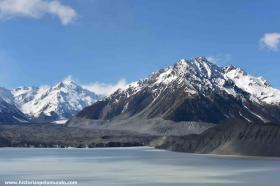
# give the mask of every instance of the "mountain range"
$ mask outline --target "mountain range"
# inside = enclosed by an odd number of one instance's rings
[[[82,124],[86,121],[88,125],[99,126],[101,122],[112,126],[127,123],[124,128],[131,126],[136,121],[141,121],[141,126],[147,125],[151,125],[150,121],[159,118],[165,121],[176,122],[187,122],[192,121],[210,123],[216,124],[228,119],[235,118],[241,119],[251,123],[270,123],[268,122],[280,123],[280,90],[273,88],[267,81],[260,77],[255,77],[248,74],[243,70],[237,67],[232,66],[226,67],[220,67],[209,61],[204,57],[197,57],[189,60],[183,59],[179,61],[174,65],[160,70],[152,74],[147,78],[132,83],[125,88],[118,90],[110,96],[87,107],[77,114],[75,118],[68,123],[71,125]]]
[[[102,97],[88,90],[83,88],[70,79],[66,79],[53,86],[29,87],[21,87],[10,90],[3,88],[0,89],[0,96],[2,99],[0,106],[6,108],[1,110],[0,115],[1,117],[0,122],[10,122],[14,123],[23,121],[25,122],[48,123],[48,122],[63,123],[72,117],[78,112],[82,110],[85,107],[91,105]],[[12,119],[5,119],[6,117]]]
[[[144,79],[132,83],[121,89],[119,89],[109,96],[105,98],[90,91],[77,84],[72,79],[66,79],[53,86],[29,87],[21,87],[10,90],[3,88],[0,89],[0,105],[1,109],[0,114],[1,122],[34,122],[47,123],[51,122],[62,123],[69,119],[73,118],[68,125],[77,125],[77,123],[85,123],[92,125],[107,126],[118,128],[127,128],[131,127],[139,130],[139,123],[147,123],[147,127],[153,127],[153,130],[163,130],[157,123],[165,123],[166,126],[173,127],[173,123],[195,122],[216,124],[231,118],[237,118],[245,120],[252,123],[267,123],[269,122],[280,123],[280,90],[273,88],[263,77],[255,77],[247,73],[240,68],[234,66],[222,67],[210,62],[204,57],[197,57],[189,60],[185,59],[180,60],[175,64],[166,68],[161,69]]]

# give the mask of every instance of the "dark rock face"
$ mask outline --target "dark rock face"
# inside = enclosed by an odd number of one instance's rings
[[[238,120],[234,120],[229,122],[229,121],[211,128],[198,135],[193,134],[193,135],[182,136],[178,137],[174,136],[164,137],[158,140],[154,145],[158,148],[166,149],[174,151],[197,153],[205,153],[226,154],[230,154],[260,156],[280,156],[280,129],[279,125],[271,124],[253,124]]]
[[[103,111],[103,110],[108,103],[109,103],[108,100],[103,100],[105,101],[98,101],[94,104],[95,106],[93,107],[89,106],[91,107],[87,107],[84,109],[79,114],[78,112],[78,116],[82,116],[80,117],[86,116],[90,116],[91,119],[96,119],[104,117],[103,115],[102,117]]]

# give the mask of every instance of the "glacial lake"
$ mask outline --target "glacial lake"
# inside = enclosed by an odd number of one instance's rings
[[[267,158],[232,156],[204,155],[181,153],[159,150],[148,147],[138,147],[136,148],[109,148],[87,149],[44,149],[4,148],[0,149],[0,185],[3,186],[6,181],[29,180],[54,180],[77,181],[79,186],[148,186],[167,186],[171,185],[188,186],[269,186],[279,186],[280,182],[280,158]]]

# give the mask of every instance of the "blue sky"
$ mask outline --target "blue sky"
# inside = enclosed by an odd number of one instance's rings
[[[274,86],[280,88],[280,49],[278,50],[280,38],[280,18],[280,1],[260,0],[237,0],[233,1],[215,0],[97,0],[62,0],[58,1],[36,0],[26,0],[27,4],[18,9],[14,10],[15,4],[23,0],[0,0],[0,86],[11,88],[24,85],[38,85],[53,84],[70,75],[81,84],[88,84],[96,82],[107,84],[113,84],[124,78],[128,82],[143,78],[159,68],[171,65],[181,58],[190,58],[196,56],[205,56],[214,58],[219,65],[226,65],[233,64],[241,67],[251,74],[265,77]]]

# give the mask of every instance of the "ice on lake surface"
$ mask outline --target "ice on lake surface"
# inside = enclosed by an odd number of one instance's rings
[[[31,180],[71,180],[78,181],[78,186],[122,186],[120,185],[129,186],[165,186],[169,185],[192,186],[231,186],[235,185],[240,186],[278,186],[280,183],[280,158],[267,158],[228,156],[204,155],[180,153],[158,150],[148,147],[139,147],[137,148],[110,148],[88,149],[52,149],[4,148],[0,149],[0,186],[4,185],[4,181]]]

